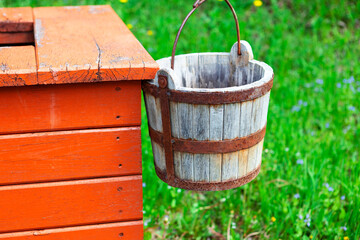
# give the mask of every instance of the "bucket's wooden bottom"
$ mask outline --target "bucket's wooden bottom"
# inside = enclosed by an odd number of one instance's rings
[[[174,181],[168,181],[167,174],[155,166],[155,170],[158,177],[163,181],[172,187],[176,187],[188,190],[201,191],[219,191],[231,189],[239,187],[248,183],[252,181],[259,174],[261,166],[261,162],[258,167],[244,176],[238,179],[221,182],[197,182],[180,179],[175,177]]]

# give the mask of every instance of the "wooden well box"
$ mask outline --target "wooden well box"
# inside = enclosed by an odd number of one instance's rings
[[[68,240],[131,239],[143,239],[142,216],[141,137],[141,80],[152,79],[159,67],[109,6],[84,6],[82,7],[57,7],[0,9],[0,239],[40,239],[45,240],[64,239]]]

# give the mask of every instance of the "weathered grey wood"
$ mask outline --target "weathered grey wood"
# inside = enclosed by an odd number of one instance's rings
[[[241,112],[240,103],[234,104],[226,104],[224,107],[224,125],[223,138],[224,140],[238,138],[240,130],[240,116]],[[226,181],[232,179],[236,179],[238,172],[238,152],[231,153],[227,153],[223,154],[222,169],[222,181]]]
[[[258,126],[261,119],[261,106],[262,98],[258,98],[254,100],[252,105],[253,105],[251,117],[251,123],[250,121],[251,127],[250,134],[251,134],[255,133],[258,129]]]
[[[195,84],[198,84],[199,80],[198,74],[199,70],[199,54],[192,54],[191,57],[187,57],[186,60],[186,67],[183,67],[184,70],[186,70],[182,77],[183,86],[186,86],[192,88],[199,87]]]
[[[270,92],[268,92],[264,97],[264,101],[262,115],[261,120],[262,118],[261,123],[261,128],[262,128],[266,125],[267,121],[268,110],[269,106],[270,96]]]
[[[249,148],[248,152],[248,156],[247,173],[248,173],[256,169],[257,163],[257,159],[258,153],[257,155],[258,145],[260,144],[257,144],[250,148]]]
[[[171,121],[171,125],[172,137],[179,138],[180,138],[179,129],[180,129],[179,124],[178,112],[177,103],[171,102],[170,103],[170,107]],[[173,156],[175,172],[175,176],[182,178],[181,161],[182,153],[180,152],[174,152],[176,151],[173,152],[174,158]]]
[[[198,74],[199,78],[198,83],[195,87],[202,88],[212,88],[217,84],[213,84],[220,81],[218,79],[217,70],[218,70],[216,66],[217,64],[217,56],[215,55],[201,55],[197,58],[199,59]]]
[[[213,141],[217,141],[222,140],[223,136],[223,124],[224,106],[222,105],[217,105],[213,106],[210,106],[210,140]],[[222,169],[222,154],[210,154],[209,158],[210,164],[210,181],[213,182],[219,182],[221,181]]]
[[[177,104],[178,109],[179,132],[179,134],[180,138],[185,139],[192,139],[193,133],[193,126],[191,120],[192,122],[193,114],[193,106],[190,104],[180,103]],[[181,168],[181,176],[186,180],[194,180],[194,165],[193,167],[194,154],[188,153],[182,153]]]
[[[209,140],[210,133],[209,122],[209,106],[205,105],[193,105],[193,117],[192,121],[193,127],[193,140]],[[209,154],[194,154],[194,181],[209,181]]]
[[[264,139],[262,141],[258,143],[257,152],[256,163],[256,167],[257,167],[261,164],[262,154]]]
[[[153,154],[156,166],[162,170],[163,171],[165,171],[166,167],[165,158],[165,154],[164,150],[160,145],[153,141],[151,141],[153,150]]]
[[[239,154],[238,157],[239,161],[238,166],[238,178],[245,176],[247,172],[248,158],[248,154],[249,150],[247,149],[243,149],[245,150],[241,150],[237,153]]]
[[[252,107],[253,103],[252,101],[248,101],[246,102],[242,102],[241,105],[240,127],[240,132],[239,137],[244,137],[250,135],[251,129],[251,118],[253,106]]]

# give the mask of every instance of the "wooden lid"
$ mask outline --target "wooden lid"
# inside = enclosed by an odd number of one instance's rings
[[[159,67],[156,63],[113,10],[110,6],[83,6],[79,7],[55,7],[0,9],[0,11],[13,12],[21,9],[32,12],[35,41],[34,46],[20,46],[0,47],[0,86],[11,86],[70,83],[133,80],[153,79]],[[6,29],[9,25],[1,18],[0,28]]]

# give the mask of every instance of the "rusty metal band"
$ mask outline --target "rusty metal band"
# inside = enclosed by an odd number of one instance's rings
[[[167,176],[169,181],[173,181],[175,174],[173,156],[173,149],[171,141],[172,136],[171,135],[171,126],[170,111],[169,100],[167,95],[168,85],[167,77],[165,76],[159,75],[158,80],[160,88],[160,93],[159,98],[160,96],[161,114],[163,130],[163,135],[162,140],[160,144],[164,147],[165,153],[166,166]]]
[[[250,172],[246,175],[238,179],[221,182],[198,182],[180,179],[179,178],[175,176],[172,182],[167,180],[167,175],[157,167],[155,165],[155,170],[158,177],[163,181],[167,183],[171,186],[189,190],[202,191],[218,191],[232,189],[246,184],[250,182],[259,174],[261,166],[261,163],[257,168]]]
[[[174,90],[168,90],[167,94],[170,101],[175,102],[194,104],[214,105],[219,104],[237,103],[241,102],[250,101],[261,97],[271,90],[273,83],[273,76],[270,81],[258,87],[254,87],[249,89],[242,90],[229,92],[185,92]],[[155,97],[159,97],[160,93],[160,89],[155,85],[147,82],[143,82],[142,88],[144,92],[151,94]]]
[[[186,23],[190,17],[195,11],[195,10],[203,4],[206,0],[195,0],[197,1],[193,4],[193,8],[185,18],[182,23],[179,29],[173,46],[171,62],[171,68],[174,69],[175,59],[175,55],[176,49],[178,42],[179,38],[184,27]],[[238,55],[241,55],[241,51],[240,34],[240,30],[239,25],[238,18],[234,9],[229,0],[225,0],[225,1],[229,7],[232,12],[236,25],[237,36],[238,44]]]
[[[198,154],[207,154],[226,153],[235,152],[243,149],[247,149],[259,143],[265,137],[266,129],[266,124],[265,127],[254,133],[245,137],[228,140],[216,141],[200,141],[183,139],[175,138],[171,138],[171,146],[173,151],[184,152]],[[162,146],[166,149],[167,148],[163,145],[165,138],[162,133],[153,129],[149,126],[149,133],[152,140]]]

